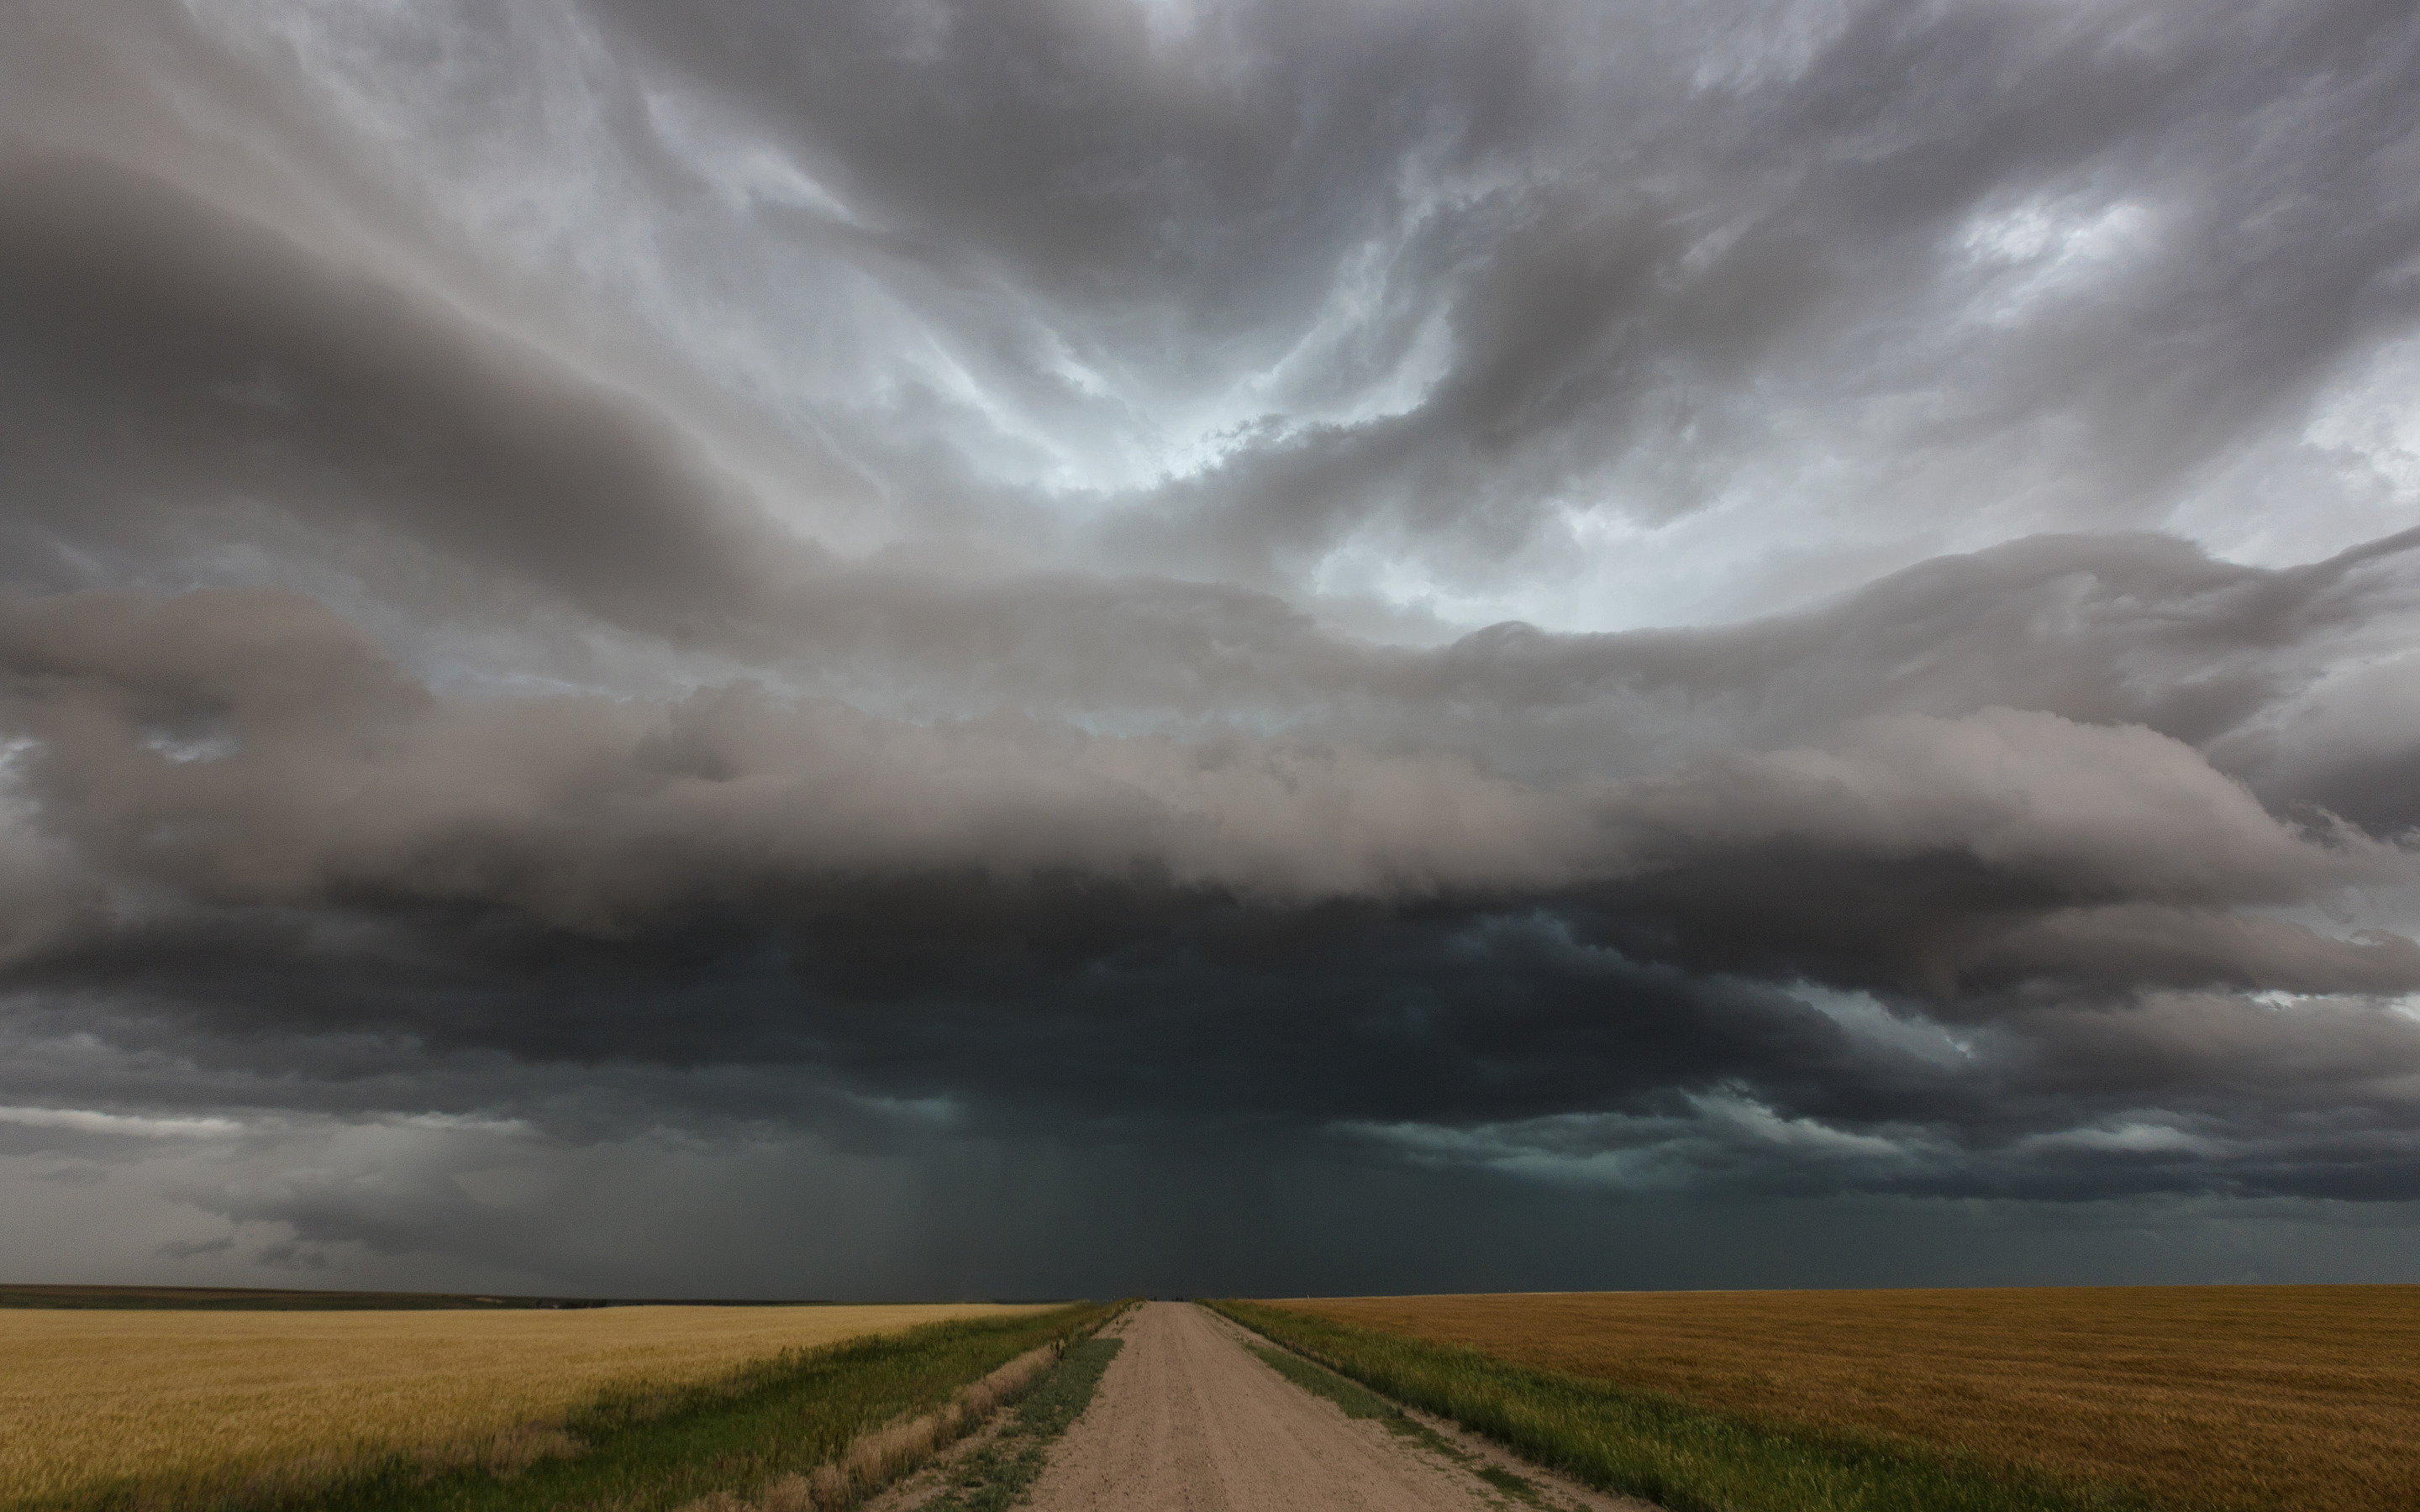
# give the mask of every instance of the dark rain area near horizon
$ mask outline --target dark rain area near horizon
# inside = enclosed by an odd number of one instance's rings
[[[0,1210],[9,1281],[433,1291],[536,1298],[1367,1293],[1654,1288],[2420,1280],[2420,13],[2367,0],[777,0],[22,3],[0,37]]]

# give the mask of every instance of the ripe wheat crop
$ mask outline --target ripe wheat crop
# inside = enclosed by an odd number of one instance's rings
[[[73,1504],[113,1487],[141,1486],[171,1501],[264,1479],[301,1486],[398,1452],[436,1466],[492,1464],[504,1469],[565,1446],[548,1422],[609,1389],[678,1388],[712,1381],[752,1360],[942,1319],[1032,1314],[1044,1309],[973,1304],[785,1307],[640,1307],[560,1311],[321,1313],[0,1310],[0,1506]]]
[[[2162,1506],[2325,1512],[2405,1512],[2420,1505],[2420,1287],[2215,1287],[1885,1291],[1546,1294],[1295,1301],[1277,1306],[1435,1344],[1470,1348],[1498,1361],[1642,1391],[1745,1420],[1946,1449],[2086,1482],[2136,1488]]]

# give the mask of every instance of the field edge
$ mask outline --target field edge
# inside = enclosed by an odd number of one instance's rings
[[[665,1512],[719,1491],[755,1490],[773,1480],[837,1458],[868,1430],[939,1404],[1020,1354],[1088,1335],[1115,1313],[1116,1304],[1072,1303],[1047,1311],[993,1318],[948,1319],[776,1351],[739,1363],[711,1381],[668,1386],[640,1379],[603,1386],[559,1416],[436,1454],[383,1451],[343,1462],[317,1456],[227,1475],[130,1476],[69,1493],[0,1502],[0,1512],[529,1512],[568,1504],[611,1504],[626,1512]]]
[[[1391,1401],[1435,1413],[1536,1464],[1599,1489],[1649,1500],[1673,1512],[2165,1512],[2139,1488],[2058,1476],[2038,1468],[1876,1437],[1827,1432],[1702,1409],[1679,1398],[1501,1362],[1475,1350],[1437,1344],[1242,1299],[1209,1299],[1203,1304],[1250,1331]]]

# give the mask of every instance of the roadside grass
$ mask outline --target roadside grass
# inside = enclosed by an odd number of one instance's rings
[[[942,1322],[761,1358],[705,1382],[617,1384],[597,1392],[552,1422],[534,1423],[467,1453],[334,1454],[269,1465],[237,1477],[205,1469],[170,1476],[131,1477],[66,1494],[9,1501],[7,1512],[487,1512],[590,1507],[600,1512],[666,1512],[702,1500],[753,1496],[777,1484],[849,1462],[886,1424],[925,1416],[962,1415],[964,1390],[1021,1357],[1063,1348],[1114,1315],[1113,1306],[1077,1305]],[[846,1504],[898,1469],[885,1450],[862,1474],[841,1473],[837,1494],[792,1500],[791,1512]]]
[[[1297,1313],[1481,1352],[1498,1362],[1672,1399],[1702,1411],[1794,1430],[1947,1450],[2086,1483],[2135,1487],[2159,1506],[2322,1512],[2406,1512],[2420,1507],[2420,1287],[2405,1285],[1978,1288],[1882,1290],[1564,1293],[1294,1300],[1275,1304]]]
[[[1334,1402],[1352,1419],[1377,1419],[1401,1435],[1417,1436],[1419,1426],[1396,1404],[1358,1384],[1285,1350],[1266,1346],[1251,1345],[1250,1351],[1297,1386]]]
[[[1699,1409],[1671,1397],[1504,1363],[1471,1349],[1435,1344],[1260,1304],[1220,1300],[1210,1305],[1231,1319],[1385,1396],[1438,1414],[1587,1485],[1652,1500],[1673,1512],[2149,1512],[2153,1504],[2132,1488],[2071,1481],[1950,1451],[1802,1429]]]
[[[1071,1345],[1057,1366],[1023,1402],[997,1435],[953,1467],[947,1490],[925,1504],[924,1512],[1003,1512],[1022,1496],[1046,1467],[1048,1445],[1068,1428],[1089,1406],[1106,1370],[1122,1347],[1122,1339],[1094,1337]]]
[[[564,1418],[601,1394],[643,1381],[655,1390],[714,1383],[753,1361],[950,1319],[1036,1317],[1042,1308],[984,1306],[642,1307],[571,1310],[301,1311],[0,1309],[0,1508],[26,1503],[72,1505],[111,1486],[182,1487],[179,1497],[261,1478],[281,1484],[334,1481],[357,1467],[393,1458],[446,1467],[475,1463],[504,1467],[554,1448]]]
[[[1469,1453],[1406,1412],[1401,1406],[1352,1381],[1281,1349],[1259,1345],[1247,1345],[1250,1351],[1296,1386],[1336,1403],[1350,1419],[1379,1420],[1388,1430],[1465,1467],[1487,1484],[1528,1505],[1546,1505],[1532,1481]]]

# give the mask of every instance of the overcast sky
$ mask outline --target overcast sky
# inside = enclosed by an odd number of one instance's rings
[[[2407,0],[1233,0],[20,1],[0,44],[0,1279],[845,1297],[2420,1277],[2420,20]]]

